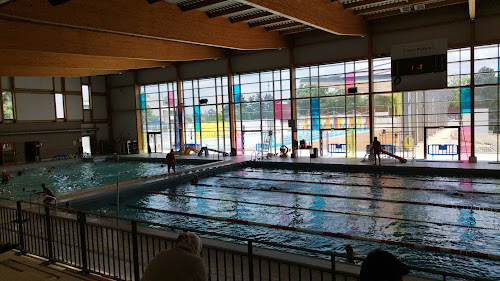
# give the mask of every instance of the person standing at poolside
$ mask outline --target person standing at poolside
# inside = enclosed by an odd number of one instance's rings
[[[175,173],[176,175],[176,170],[175,165],[176,167],[176,161],[173,149],[171,149],[171,150],[166,156],[166,163],[168,167],[168,175],[170,175],[170,169],[173,168],[174,175]]]
[[[375,136],[371,146],[371,150],[373,151],[374,155],[374,161],[375,161],[374,165],[376,165],[376,161],[377,155],[379,160],[379,165],[381,165],[380,150],[381,152],[381,144],[378,140]]]
[[[49,204],[53,199],[54,201],[55,196],[51,190],[47,187],[45,183],[44,182],[41,186],[43,190],[42,192],[39,192],[39,194],[42,194],[47,197],[43,200],[44,205],[45,204]]]
[[[119,157],[116,152],[115,154],[114,152],[113,156],[113,160],[115,163],[119,161]]]

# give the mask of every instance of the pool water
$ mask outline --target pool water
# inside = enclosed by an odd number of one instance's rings
[[[244,220],[254,222],[287,226],[310,230],[340,233],[354,236],[397,241],[500,255],[500,213],[496,211],[500,204],[500,180],[492,179],[437,177],[409,177],[386,175],[311,172],[253,169],[248,169],[230,172],[213,177],[200,179],[198,185],[185,184],[174,186],[166,186],[154,191],[192,196],[188,197],[143,193],[120,199],[120,216],[197,229],[325,251],[344,252],[345,244],[351,244],[356,252],[363,255],[378,247],[391,251],[406,263],[414,266],[440,270],[496,280],[500,280],[500,261],[496,261],[356,240],[339,238],[254,225],[244,225],[220,220],[195,217],[189,214]],[[113,202],[92,203],[77,208],[98,212],[104,210],[113,214],[116,208]],[[455,208],[456,205],[467,206],[472,208]],[[155,210],[179,212],[174,214]],[[426,203],[438,204],[442,206],[430,206]],[[360,197],[373,199],[362,201]],[[410,201],[410,203],[401,203],[396,201]],[[494,209],[482,210],[477,207]]]
[[[0,184],[0,188],[12,192],[12,199],[29,199],[29,193],[21,191],[25,188],[31,191],[41,191],[41,184],[45,183],[55,194],[77,190],[116,182],[117,178],[121,181],[129,180],[134,178],[162,174],[168,173],[166,165],[156,162],[122,161],[115,163],[112,161],[99,161],[101,162],[89,163],[80,162],[63,165],[53,165],[49,162],[46,167],[28,168],[27,173],[17,177],[16,173],[11,172],[12,179],[6,183]],[[176,165],[176,170],[189,168],[196,165]]]

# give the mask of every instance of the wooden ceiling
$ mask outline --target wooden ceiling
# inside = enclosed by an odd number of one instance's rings
[[[178,61],[216,59],[226,56],[229,49],[246,50],[279,49],[288,47],[288,35],[316,29],[339,35],[358,36],[365,35],[370,20],[380,18],[399,15],[403,12],[411,12],[463,3],[468,0],[254,0],[73,0],[54,6],[46,0],[0,0],[0,76],[83,76],[116,73],[134,69],[169,66]]]

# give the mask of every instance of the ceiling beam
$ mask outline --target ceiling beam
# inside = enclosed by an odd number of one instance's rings
[[[48,25],[43,25],[26,22],[19,22],[0,19],[0,49],[7,50],[34,51],[68,54],[89,55],[107,57],[127,58],[164,61],[176,61],[197,60],[221,58],[225,56],[227,51],[223,49],[205,46],[152,39],[75,29]]]
[[[263,29],[252,29],[245,23],[230,24],[228,19],[224,18],[208,19],[205,13],[197,10],[183,12],[175,5],[162,1],[153,5],[148,4],[147,1],[129,0],[72,0],[66,4],[53,7],[46,1],[19,0],[0,8],[0,16],[19,19],[23,19],[35,22],[75,28],[148,38],[236,49],[249,50],[286,48],[288,44],[286,36],[280,36],[278,32],[267,32]]]
[[[266,12],[260,12],[252,14],[236,17],[230,18],[230,22],[233,23],[247,21],[263,17],[265,17],[273,15],[272,13]]]
[[[134,69],[160,67],[173,65],[173,62],[166,62],[147,60],[132,59],[105,57],[82,55],[64,54],[46,53],[40,52],[20,51],[2,50],[0,53],[0,66],[45,67],[80,69],[103,70],[115,70]]]
[[[276,23],[287,21],[289,21],[289,19],[281,17],[277,18],[274,18],[260,21],[249,23],[250,28],[251,27],[254,27],[266,25]]]
[[[360,7],[376,3],[380,3],[383,1],[381,0],[366,0],[362,1],[354,2],[346,4],[343,5],[345,9],[351,9]]]
[[[305,32],[311,30],[308,27],[304,26],[302,27],[296,28],[284,30],[283,31],[279,31],[279,33],[284,35],[298,33]]]
[[[367,28],[362,16],[358,16],[354,15],[352,9],[345,10],[341,2],[332,2],[329,0],[308,0],[310,1],[296,0],[283,1],[281,0],[238,0],[241,2],[265,10],[318,29],[331,33],[342,35],[366,35]]]
[[[224,16],[231,14],[240,12],[252,9],[254,7],[246,5],[240,5],[242,6],[238,6],[231,8],[209,12],[206,13],[209,18]]]
[[[469,12],[470,18],[472,21],[475,20],[476,14],[476,1],[474,0],[469,0]]]
[[[424,11],[427,10],[431,9],[444,7],[452,5],[460,4],[469,2],[467,1],[469,0],[449,0],[447,1],[434,3],[430,4],[426,4],[426,7]],[[409,13],[402,13],[398,10],[394,10],[392,11],[391,11],[379,13],[363,16],[367,20],[372,20],[387,17],[401,15],[405,15]],[[417,11],[411,11],[413,12],[417,12]],[[423,11],[419,11],[418,12],[422,12]]]
[[[292,22],[290,23],[278,25],[267,27],[266,28],[267,31],[271,31],[283,29],[292,27],[296,27],[303,26],[303,24],[298,22]]]
[[[198,9],[214,5],[224,2],[228,1],[226,0],[204,0],[206,1],[201,1],[192,3],[185,5],[179,5],[179,8],[184,12],[196,9]]]
[[[373,7],[365,9],[361,9],[354,11],[354,14],[359,15],[359,14],[363,14],[380,11],[390,9],[400,8],[409,6],[411,7],[414,5],[428,2],[433,0],[410,0],[407,2],[403,1],[403,2],[394,3],[390,4]]]
[[[110,70],[100,70],[78,69],[65,68],[47,67],[27,67],[9,66],[5,67],[0,65],[0,76],[7,76],[11,77],[20,76],[50,77],[79,77],[101,75],[105,75],[121,73],[126,71]]]

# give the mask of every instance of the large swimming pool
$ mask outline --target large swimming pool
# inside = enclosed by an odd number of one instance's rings
[[[200,179],[198,185],[185,184],[173,186],[165,186],[154,193],[143,192],[120,200],[120,215],[127,217],[255,239],[326,251],[344,252],[345,244],[351,244],[356,252],[363,255],[378,247],[389,250],[410,265],[453,272],[496,280],[500,280],[500,261],[462,256],[408,247],[403,247],[365,241],[367,239],[380,239],[500,255],[500,215],[498,211],[500,199],[500,180],[493,179],[437,177],[411,177],[355,173],[307,172],[247,168],[243,170],[230,172],[213,177]],[[116,205],[109,201],[98,204],[94,203],[77,207],[85,210],[114,212]],[[265,224],[295,227],[302,231],[284,230],[262,225],[245,225],[223,220],[228,218]],[[339,238],[311,233],[315,230],[352,236],[357,239]],[[204,214],[214,218],[202,218]]]
[[[41,184],[44,183],[56,194],[116,182],[117,178],[121,181],[129,180],[134,178],[162,174],[167,173],[167,169],[164,164],[156,162],[126,161],[121,161],[116,163],[112,161],[100,161],[95,163],[73,162],[66,164],[48,162],[45,167],[27,168],[27,173],[20,176],[17,176],[15,171],[10,173],[13,178],[6,183],[0,184],[0,188],[12,192],[12,199],[25,199],[29,198],[29,193],[23,192],[23,188],[33,191],[41,191]],[[181,164],[176,166],[177,170],[193,167],[194,165]]]

